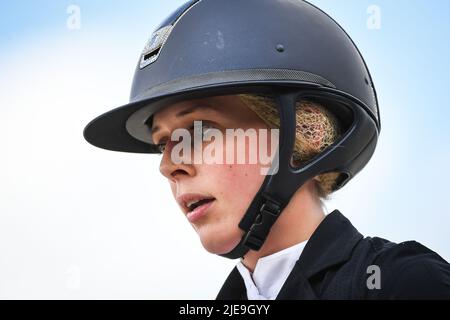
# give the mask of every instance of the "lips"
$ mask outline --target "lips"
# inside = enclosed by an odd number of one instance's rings
[[[196,207],[186,215],[189,221],[189,222],[194,223],[199,220],[206,215],[210,207],[215,203],[215,199],[209,199],[208,201],[204,202],[203,203],[203,204]]]
[[[212,204],[215,200],[215,198],[209,195],[204,194],[192,193],[187,193],[180,196],[176,199],[178,203],[182,208],[183,212],[187,215],[191,215],[195,212],[202,211],[198,209],[204,209]]]

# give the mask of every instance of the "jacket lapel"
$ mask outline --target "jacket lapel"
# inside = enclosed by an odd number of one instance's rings
[[[363,237],[351,223],[348,219],[341,214],[338,210],[334,210],[332,213],[328,214],[314,232],[307,243],[300,257],[277,296],[277,300],[298,299],[318,299],[318,293],[314,292],[311,285],[311,278],[321,272],[336,265],[346,262],[351,256],[352,250]]]
[[[247,300],[247,294],[245,285],[244,281],[237,268],[238,267],[234,267],[232,271],[229,275],[222,287],[215,300]]]
[[[281,289],[275,300],[314,300],[318,299],[317,295],[312,288],[308,280],[304,275],[299,264],[296,264]]]
[[[313,290],[311,283],[311,278],[321,272],[333,266],[346,262],[351,256],[352,250],[363,237],[351,223],[347,218],[342,215],[338,210],[335,210],[327,215],[311,236],[306,245],[301,255],[277,296],[276,300],[285,300],[316,299],[320,298],[317,293]],[[247,296],[245,284],[238,270],[235,266],[226,280],[216,299],[221,300],[247,300]]]

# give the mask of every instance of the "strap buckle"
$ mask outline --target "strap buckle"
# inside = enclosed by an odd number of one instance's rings
[[[260,209],[260,212],[256,218],[254,222],[247,233],[244,240],[244,244],[251,249],[256,251],[260,249],[267,237],[273,224],[274,224],[278,217],[281,211],[279,204],[271,200],[267,199]]]

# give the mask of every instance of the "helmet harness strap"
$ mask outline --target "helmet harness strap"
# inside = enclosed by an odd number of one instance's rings
[[[344,135],[331,146],[315,157],[309,162],[299,167],[292,167],[291,162],[296,136],[296,105],[307,95],[329,95],[339,100],[338,96],[331,93],[321,93],[289,88],[291,89],[280,89],[275,99],[280,119],[280,128],[278,160],[273,161],[270,171],[276,174],[267,175],[263,183],[240,222],[238,227],[244,231],[241,241],[231,252],[219,255],[227,258],[236,259],[244,256],[250,249],[257,251],[262,247],[268,236],[271,229],[294,194],[307,180],[326,172],[337,171],[346,172],[345,168],[355,159],[349,158],[347,150],[360,150],[360,154],[366,147],[365,138],[370,140],[370,136],[376,134],[375,125],[366,112],[347,100],[348,105],[353,111],[353,123]]]

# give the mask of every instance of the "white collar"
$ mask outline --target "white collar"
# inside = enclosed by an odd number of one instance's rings
[[[278,294],[287,278],[298,260],[308,240],[302,242],[267,256],[259,258],[252,274],[242,262],[242,258],[236,266],[244,281],[247,291],[248,300],[274,300]]]

